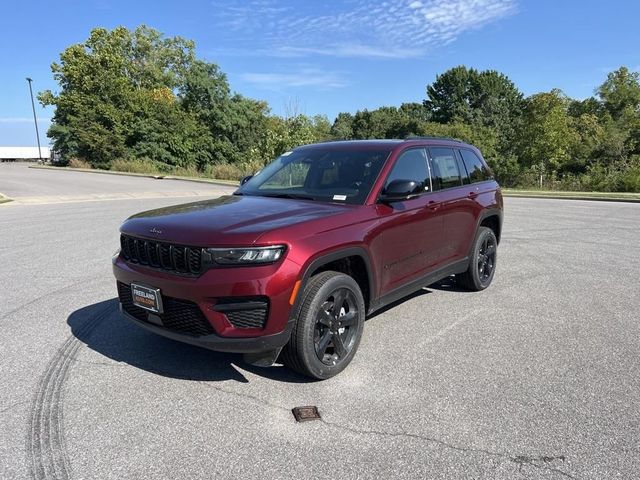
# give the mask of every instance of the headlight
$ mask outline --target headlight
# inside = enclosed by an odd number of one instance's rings
[[[222,265],[235,265],[258,264],[266,264],[273,263],[280,259],[286,248],[284,245],[276,245],[276,246],[245,248],[230,248],[226,249],[220,248],[210,248],[206,250],[212,255],[213,262]]]

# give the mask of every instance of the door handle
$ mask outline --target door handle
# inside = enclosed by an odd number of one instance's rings
[[[472,191],[466,196],[471,199],[475,199],[478,195],[478,192],[476,191]]]
[[[440,205],[440,202],[437,202],[432,200],[428,202],[427,207],[429,210],[434,211],[438,209]]]

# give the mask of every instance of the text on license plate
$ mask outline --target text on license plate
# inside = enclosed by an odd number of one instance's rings
[[[157,313],[162,313],[162,303],[160,289],[158,289],[136,284],[131,284],[131,291],[133,304],[141,308]]]

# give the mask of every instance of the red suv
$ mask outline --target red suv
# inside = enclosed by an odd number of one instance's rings
[[[494,275],[502,222],[503,203],[500,188],[477,148],[453,139],[423,137],[400,140],[339,141],[303,146],[282,155],[254,176],[245,178],[234,195],[132,215],[121,227],[121,250],[112,262],[123,315],[157,334],[214,350],[244,353],[247,362],[265,367],[279,359],[300,373],[324,380],[342,371],[355,356],[367,315],[423,287],[454,274],[459,283],[472,291],[488,288]]]

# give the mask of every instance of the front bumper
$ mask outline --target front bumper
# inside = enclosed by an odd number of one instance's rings
[[[235,338],[221,337],[215,334],[211,334],[198,337],[180,334],[148,322],[142,321],[123,311],[121,304],[120,310],[124,317],[130,320],[136,324],[154,333],[177,341],[221,352],[244,353],[256,353],[279,349],[285,345],[289,340],[293,323],[289,322],[281,333],[257,337]]]
[[[150,331],[179,341],[218,351],[246,353],[252,353],[276,349],[285,345],[288,341],[294,320],[293,310],[289,301],[300,267],[286,258],[273,265],[211,269],[196,277],[181,276],[139,265],[127,263],[119,256],[113,260],[113,271],[120,288],[128,289],[132,282],[160,289],[162,296],[175,304],[188,304],[189,314],[198,316],[198,321],[206,327],[193,331],[184,331],[184,324],[175,324],[184,320],[182,312],[172,313],[173,317],[151,314],[141,309],[132,309],[120,290],[121,310],[124,316]],[[253,299],[257,297],[268,300],[268,308],[264,323],[259,326],[236,321],[228,311],[228,302],[237,299]]]

